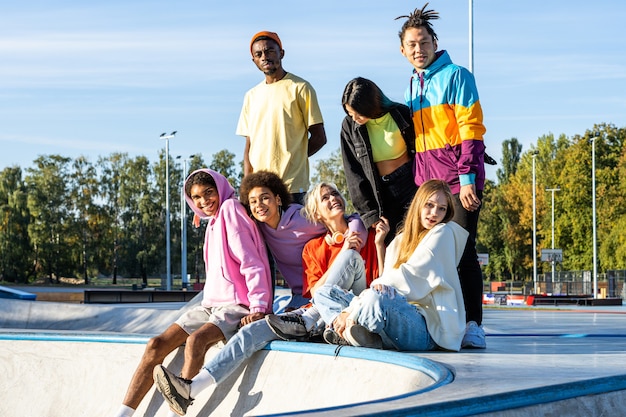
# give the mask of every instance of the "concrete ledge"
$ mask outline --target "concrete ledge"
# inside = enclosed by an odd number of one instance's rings
[[[395,352],[346,347],[339,349],[332,345],[275,341],[256,354],[218,387],[207,390],[197,397],[187,413],[190,417],[212,415],[263,415],[311,412],[340,412],[355,405],[364,405],[405,398],[434,390],[453,381],[452,372],[445,366],[427,359]],[[34,415],[50,417],[94,415],[112,415],[119,406],[128,382],[142,353],[147,337],[105,334],[7,331],[0,335],[0,350],[8,354],[0,357],[0,368],[5,376],[0,383],[0,390],[12,393],[0,403],[0,415]],[[153,387],[137,410],[136,416],[166,416],[169,409]],[[183,361],[182,348],[165,358],[167,366],[175,372],[179,371]],[[219,351],[213,347],[207,354],[207,359]],[[19,385],[9,382],[20,379]],[[38,401],[23,401],[35,397]]]
[[[36,292],[37,301],[55,302],[78,303],[84,303],[84,295],[82,291],[78,291],[76,292]]]
[[[588,296],[551,295],[553,296],[541,295],[533,295],[532,305],[568,305],[591,306],[622,306],[622,298],[595,298]]]
[[[192,300],[200,291],[187,291],[141,290],[128,290],[105,289],[101,290],[84,290],[84,303],[88,304],[92,303],[105,304],[135,303],[170,302],[186,302]]]

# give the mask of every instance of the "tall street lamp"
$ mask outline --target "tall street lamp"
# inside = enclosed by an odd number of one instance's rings
[[[166,153],[165,157],[166,165],[166,225],[166,231],[166,290],[170,291],[172,287],[171,267],[170,244],[170,214],[169,191],[169,140],[175,137],[177,131],[174,131],[168,135],[165,133],[160,134],[160,138],[165,140],[165,147]]]
[[[536,156],[538,155],[538,151],[532,151],[532,189],[533,231],[533,250],[532,254],[533,258],[533,272],[534,294],[537,294],[537,258],[536,254],[537,252],[536,229]]]
[[[551,192],[552,196],[551,197],[551,203],[552,237],[552,243],[551,247],[553,251],[555,248],[555,235],[554,231],[555,219],[554,211],[555,201],[555,192],[561,191],[559,187],[555,188],[547,188],[546,191]],[[552,264],[552,281],[555,282],[555,267],[556,261],[553,253]]]
[[[468,15],[469,19],[469,71],[473,73],[474,71],[474,62],[473,39],[473,0],[469,0],[469,11]]]
[[[592,270],[593,278],[593,299],[597,298],[597,294],[598,290],[597,285],[597,244],[596,221],[596,190],[595,155],[595,142],[599,137],[599,133],[594,131],[594,136],[590,139],[592,144],[592,218],[593,240],[593,266]]]
[[[182,174],[183,184],[180,195],[181,215],[181,269],[182,289],[187,289],[189,282],[187,274],[187,205],[185,199],[185,190],[184,183],[187,176],[187,159],[183,158],[183,170]],[[191,159],[197,155],[193,154],[188,157]],[[177,155],[176,159],[180,159],[182,157]]]

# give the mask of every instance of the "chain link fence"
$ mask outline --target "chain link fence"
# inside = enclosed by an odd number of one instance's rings
[[[558,295],[584,295],[593,296],[593,284],[592,271],[557,271],[553,278],[551,273],[539,274],[537,278],[538,293]],[[626,280],[626,270],[609,270],[604,273],[599,273],[597,278],[598,298],[619,298],[626,299],[626,288],[624,284]]]

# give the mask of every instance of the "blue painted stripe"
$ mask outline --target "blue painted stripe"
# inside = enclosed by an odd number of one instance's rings
[[[574,338],[594,338],[592,337],[601,338],[622,338],[626,337],[626,334],[600,333],[573,334],[565,333],[515,333],[499,334],[487,333],[486,336],[491,337],[551,337]]]
[[[0,286],[0,298],[12,299],[29,300],[36,300],[36,294],[24,291],[17,289],[4,286]]]
[[[0,340],[36,341],[51,342],[81,342],[104,343],[116,343],[145,344],[149,340],[150,336],[144,335],[107,334],[97,333],[75,333],[43,332],[10,332],[3,331],[0,335]]]

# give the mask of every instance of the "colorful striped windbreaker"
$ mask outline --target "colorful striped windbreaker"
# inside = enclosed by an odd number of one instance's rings
[[[477,190],[483,190],[485,181],[483,136],[486,130],[483,124],[483,116],[474,77],[467,69],[453,64],[447,51],[440,51],[435,61],[426,69],[418,73],[415,69],[405,96],[406,103],[412,111],[416,134],[415,181],[418,186],[430,179],[436,178],[446,180],[454,194],[459,193],[461,185],[475,184]]]

